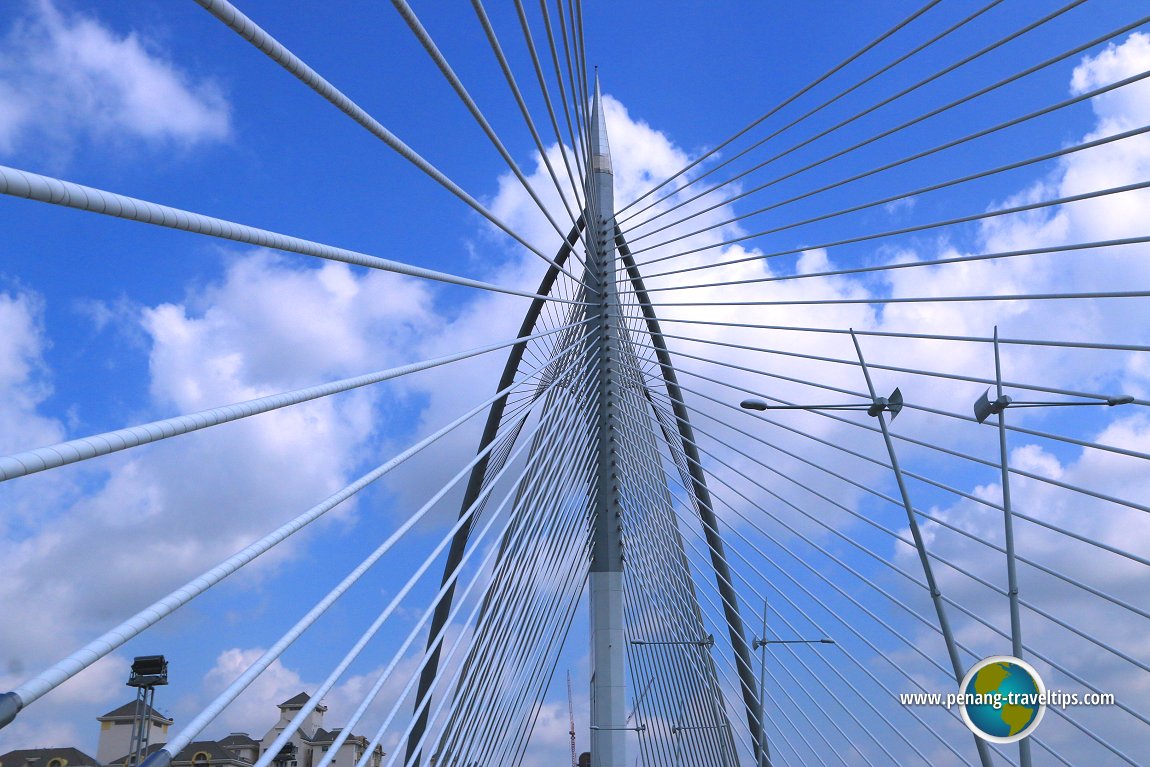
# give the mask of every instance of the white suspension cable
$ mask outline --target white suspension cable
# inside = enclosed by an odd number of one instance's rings
[[[274,61],[354,120],[494,225],[544,261],[558,268],[554,260],[532,245],[405,143],[238,9],[227,0],[195,0],[198,4]],[[570,272],[560,269],[573,279],[577,279]]]
[[[540,298],[561,303],[574,303],[411,265],[200,214],[5,166],[0,165],[0,194],[33,200],[233,241],[441,282],[531,298]]]

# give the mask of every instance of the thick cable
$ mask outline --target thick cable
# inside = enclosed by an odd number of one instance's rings
[[[227,0],[195,0],[198,4],[282,67],[354,120],[498,228],[548,264],[555,265],[551,258],[531,244],[455,183],[299,58]],[[570,272],[568,276],[579,281]]]
[[[954,32],[1001,3],[1004,0],[993,0],[897,58],[799,116],[793,119],[785,125],[719,163],[675,190],[624,218],[619,222],[621,226],[645,211],[683,191],[690,186],[768,142],[854,91],[908,60],[918,53]],[[680,203],[665,210],[635,225],[632,229],[652,221],[670,212],[684,204]],[[707,190],[708,193],[733,182],[734,179],[726,179],[721,183]],[[694,196],[691,200],[699,199],[703,194]]]
[[[1144,17],[1056,56],[896,126],[769,181],[727,198],[723,201],[680,220],[683,221],[726,204],[746,197],[880,140],[1025,77],[1150,21],[1150,17]],[[809,196],[941,151],[1055,111],[1141,79],[1145,75],[1138,75],[1076,96],[1049,107],[1038,110],[880,167],[843,180],[832,185],[803,196]],[[767,165],[861,117],[944,74],[946,70],[928,79],[792,147],[700,194],[677,204],[673,209],[681,207],[708,193]],[[1068,5],[1037,23],[1043,22],[1070,9]],[[976,57],[996,46],[982,49]],[[1020,32],[1001,41],[996,45],[1017,36]],[[1078,0],[1073,6],[1086,0]]]
[[[824,249],[880,239],[993,218],[1124,193],[1150,187],[1150,182],[1140,182],[1132,184],[1108,188],[1031,203],[996,209],[969,215],[853,237],[840,240],[750,256],[733,260],[700,265],[649,275],[648,279],[712,268],[722,267],[754,260],[765,260],[785,255],[791,255],[811,250]],[[768,230],[649,260],[638,265],[642,266],[755,238],[775,230]]]
[[[406,687],[395,699],[394,703],[386,718],[380,726],[377,734],[372,740],[373,745],[366,750],[365,754],[369,753],[382,737],[412,690],[418,675],[427,661],[426,656],[419,666],[415,669]],[[387,674],[381,674],[380,678],[366,696],[344,729],[347,733],[361,718],[375,698],[387,679]],[[457,637],[445,657],[445,661],[450,662],[463,644],[466,635],[461,632]],[[478,615],[482,602],[477,600],[464,624],[471,625]],[[325,767],[335,755],[330,754],[316,767]],[[453,615],[460,611],[464,603],[462,599],[453,610]],[[461,670],[456,670],[454,678],[448,684],[453,685]],[[446,632],[446,624],[441,632]],[[393,666],[398,662],[393,659]],[[469,587],[475,583],[474,579]]]
[[[526,192],[555,231],[560,237],[564,237],[564,232],[554,218],[479,107],[406,0],[392,0],[393,5],[478,124]],[[571,215],[571,223],[575,223],[575,216],[568,210]],[[583,263],[578,254],[574,254],[577,260]]]
[[[576,194],[574,209],[566,197],[571,189],[565,189],[559,178],[525,101],[521,90],[484,6],[482,0],[472,0],[472,5],[516,102],[521,114],[562,203],[571,221],[575,223],[577,216],[574,210],[582,207]],[[576,186],[571,177],[571,188]]]
[[[621,214],[678,177],[683,175],[739,138],[850,64],[938,4],[942,0],[931,0],[923,6],[814,80],[781,102],[764,114],[687,165],[659,184],[655,186],[618,211]]]
[[[889,503],[898,505],[898,501],[866,484],[849,478],[822,465],[701,410],[694,411],[741,435],[799,461],[828,475]],[[894,531],[834,500],[808,485],[800,483],[792,477],[757,459],[701,427],[696,427],[699,432],[760,465],[766,470],[825,501],[865,523],[910,545],[910,541],[902,538]],[[1150,612],[1072,578],[1025,556],[1018,555],[1018,560],[1036,569],[1150,620]],[[935,515],[916,509],[916,513],[926,519],[956,532],[1001,554],[1005,554],[1005,549],[984,538],[968,532]],[[935,486],[991,509],[1002,511],[1003,506],[904,469],[906,475]],[[1109,550],[1108,546],[1016,511],[1014,516]],[[740,408],[684,386],[687,391],[738,412]],[[842,447],[843,452],[889,469],[888,464]],[[761,416],[757,419],[772,425],[782,425]],[[817,518],[811,518],[822,526],[827,526]],[[851,539],[843,539],[852,545],[858,545]],[[800,435],[810,437],[810,435],[790,429]],[[718,460],[714,453],[707,453]],[[831,530],[836,535],[842,534]]]
[[[185,747],[270,665],[308,628],[321,616],[437,504],[482,456],[478,454],[450,479],[443,486],[337,585],[332,589],[236,679],[160,750],[148,757],[140,767],[166,767],[173,757]],[[456,527],[461,526],[468,517],[461,516],[439,546],[444,549],[452,539]],[[500,475],[506,470],[506,466],[500,470]]]
[[[279,753],[281,748],[292,739],[312,711],[362,651],[429,568],[437,556],[447,544],[452,534],[450,531],[408,579],[407,583],[395,594],[386,606],[314,692],[309,700],[293,717],[256,762],[254,767],[267,767]],[[428,608],[410,632],[406,641],[397,654],[398,658],[414,640],[418,634],[419,630],[431,615],[432,609]],[[475,538],[477,544],[482,541],[495,522],[498,515],[498,509],[481,527]],[[333,757],[342,743],[333,743],[328,752]],[[494,555],[496,549],[492,547],[484,559],[484,563]],[[452,584],[458,576],[461,570],[456,570],[452,575]],[[467,586],[468,590],[479,579],[477,575]],[[512,524],[510,517],[505,524],[503,532]],[[475,550],[474,546],[465,556],[465,561]],[[445,585],[440,587],[440,594],[447,589]],[[350,733],[350,723],[343,731]],[[323,761],[330,761],[327,754]],[[504,504],[509,495],[505,494]]]
[[[521,0],[515,0],[515,5],[526,47],[530,55],[540,90],[556,140],[559,151],[577,203],[581,207],[586,207],[582,193],[581,184],[576,182],[575,175],[572,169],[567,146],[563,138],[542,65],[526,13]],[[572,154],[576,149],[572,148]]]
[[[220,581],[288,538],[474,416],[514,388],[515,384],[493,396],[348,485],[306,511],[134,615],[1,697],[15,702],[16,713],[119,647]],[[10,721],[0,722],[0,729]]]
[[[1117,446],[1083,440],[1067,435],[1055,434],[1025,427],[1007,425],[1008,430],[1043,438],[1123,455],[1144,460],[1150,460],[1150,454]],[[709,339],[695,338],[663,334],[667,337],[709,345],[718,346],[858,367],[857,363],[844,359],[736,344]],[[925,377],[993,385],[995,380],[977,377],[874,363],[873,368]],[[1113,398],[1108,395],[1012,382],[1003,382],[1003,386],[1092,399],[1101,405]],[[978,423],[975,417],[908,402],[903,405],[909,409],[960,420]],[[856,397],[866,397],[862,392],[822,385],[806,380],[808,385],[835,390]],[[735,367],[720,360],[704,358],[679,352],[684,356],[724,367]],[[1150,401],[1133,400],[1128,404],[1150,405]]]
[[[327,767],[337,754],[339,749],[350,733],[353,727],[358,723],[402,659],[404,654],[419,635],[421,628],[431,616],[433,609],[430,605],[421,618],[411,630],[403,645],[396,651],[388,665],[378,676],[376,681],[320,762],[316,767]],[[476,569],[476,575],[468,583],[448,618],[456,616],[461,610],[472,590],[480,581],[480,576],[492,559],[499,552],[499,548],[492,546]],[[422,667],[430,658],[425,656],[419,667],[412,674],[405,690],[397,697],[392,710],[382,728],[386,728],[415,684]],[[512,495],[507,492],[498,510],[492,515],[477,539],[482,539]],[[446,589],[453,584],[462,571],[461,567],[453,572],[449,581],[440,587],[440,593],[430,601],[435,604]],[[482,604],[477,601],[464,625],[470,625]],[[504,537],[515,518],[509,515],[498,537]],[[440,629],[434,640],[440,640],[451,624],[450,619]],[[477,550],[479,546],[472,546],[465,555],[462,564]],[[464,634],[460,633],[448,659],[463,640]],[[276,753],[274,747],[268,752]],[[318,693],[312,698],[319,699]]]
[[[1095,148],[1150,132],[1150,125],[1140,127],[1073,145],[956,178],[839,209],[829,213],[803,219],[769,230],[772,234],[889,204],[964,184],[973,181]],[[888,164],[880,168],[826,185],[801,195],[793,196],[731,219],[664,241],[659,245],[664,245],[701,234],[730,224],[842,186],[875,173],[896,167],[913,159],[919,159],[985,133],[980,133],[916,155],[906,160]],[[1150,77],[1149,70],[1137,76],[1139,80]],[[723,282],[705,286],[739,284],[739,282]],[[704,287],[704,284],[693,284],[679,289]],[[1098,94],[1092,92],[1084,95],[1092,97]],[[684,219],[669,226],[679,225]],[[645,234],[632,240],[649,236]],[[1107,90],[1118,86],[1107,86]],[[753,283],[759,280],[746,280]]]
[[[550,336],[567,328],[560,328],[541,333],[450,355],[350,378],[246,401],[67,441],[44,447],[0,457],[0,482],[161,440],[376,383],[476,356],[529,340]]]
[[[0,194],[33,200],[233,241],[441,282],[513,295],[536,298],[537,294],[496,285],[282,234],[151,202],[26,171],[0,165]],[[557,299],[547,299],[565,303],[573,303]]]

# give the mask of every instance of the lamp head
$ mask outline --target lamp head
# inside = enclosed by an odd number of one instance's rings
[[[740,405],[744,409],[760,411],[765,411],[768,407],[767,403],[761,400],[755,399],[746,399],[741,402]]]
[[[989,387],[974,405],[974,412],[977,422],[981,424],[991,415],[1001,413],[1013,400],[1006,394],[992,401],[989,398]]]
[[[903,395],[897,386],[890,396],[887,401],[887,409],[891,414],[891,421],[893,421],[902,410],[904,404]]]

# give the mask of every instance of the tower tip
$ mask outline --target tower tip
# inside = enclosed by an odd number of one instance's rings
[[[595,84],[592,108],[592,120],[594,132],[592,136],[592,169],[612,173],[609,146],[607,136],[604,110],[603,109],[598,67],[594,68]]]

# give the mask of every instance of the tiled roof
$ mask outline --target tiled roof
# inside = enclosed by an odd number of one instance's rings
[[[310,696],[304,692],[300,692],[299,694],[279,704],[279,708],[301,708],[310,701]],[[322,713],[327,711],[327,707],[320,703],[315,706],[315,710]]]
[[[194,741],[179,752],[172,760],[173,764],[178,763],[192,763],[195,755],[202,752],[207,754],[210,763],[229,762],[240,764],[246,764],[220,742],[216,741]],[[108,763],[107,767],[113,767],[126,764],[129,756],[125,755]],[[149,755],[166,745],[163,743],[154,743],[149,745],[145,755]],[[73,767],[70,763],[67,767]]]
[[[75,748],[68,747],[58,748],[20,749],[0,755],[0,766],[5,767],[23,767],[30,763],[38,767],[45,767],[54,759],[61,759],[70,767],[93,767],[100,764],[96,759]]]
[[[97,718],[99,722],[106,719],[130,719],[135,716],[136,706],[135,701],[131,701]],[[153,719],[157,719],[170,724],[173,720],[165,716],[153,708],[149,707],[148,711]]]
[[[309,701],[310,697],[304,692],[300,692],[300,693],[278,705],[281,707],[301,707]]]
[[[128,754],[124,755],[112,760],[107,763],[106,767],[113,767],[126,764],[128,760]],[[150,755],[164,746],[165,744],[161,742],[157,743],[151,743],[144,752],[145,757]]]

